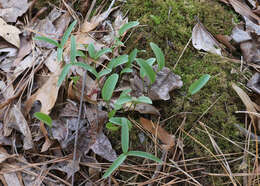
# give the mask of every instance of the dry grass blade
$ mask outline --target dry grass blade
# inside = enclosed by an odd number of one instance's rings
[[[223,154],[223,153],[212,136],[209,132],[205,126],[205,124],[201,122],[199,122],[200,124],[205,130],[209,137],[211,141],[212,145],[214,148],[216,152],[217,153],[221,155],[222,155],[223,159],[222,163],[226,170],[226,172],[230,173],[229,174],[229,177],[233,184],[235,186],[237,185],[235,179],[232,174],[233,174],[229,165],[224,155]]]

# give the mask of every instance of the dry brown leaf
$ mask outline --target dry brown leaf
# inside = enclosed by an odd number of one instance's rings
[[[42,106],[40,112],[42,112],[48,115],[55,104],[57,97],[59,89],[59,88],[57,85],[57,84],[59,77],[59,73],[61,72],[61,68],[59,69],[57,69],[56,73],[51,75],[44,85],[34,94],[25,102],[26,114],[28,114],[31,109],[32,106],[35,101],[40,101]]]
[[[16,22],[17,18],[25,13],[29,7],[29,5],[28,0],[0,0],[0,17],[1,17],[7,22]]]
[[[81,32],[86,32],[84,33],[91,31],[96,28],[99,24],[107,18],[111,12],[117,9],[119,7],[113,7],[115,8],[110,8],[101,14],[96,16],[93,16],[90,21],[90,22],[87,20],[86,19],[82,25],[81,30]]]
[[[17,66],[22,59],[31,52],[32,48],[32,46],[31,39],[28,38],[24,36],[21,36],[21,47],[20,47],[16,58],[13,63],[13,66]]]
[[[239,96],[242,101],[246,107],[247,111],[250,112],[257,113],[256,108],[255,110],[254,104],[251,100],[249,96],[239,87],[236,84],[232,83],[232,87],[236,92]],[[259,131],[260,127],[260,123],[259,121],[260,121],[258,117],[252,114],[249,114],[250,118],[251,118],[255,125],[258,129]]]
[[[20,41],[19,34],[22,32],[19,29],[14,26],[10,25],[8,25],[1,17],[0,20],[0,36],[2,37],[8,42],[12,44],[18,48],[20,47]]]
[[[252,20],[253,21],[259,24],[260,24],[260,17],[253,13],[253,12],[246,4],[239,2],[241,1],[235,0],[229,0],[229,3],[232,5],[236,12],[243,16],[245,16]]]
[[[116,160],[117,156],[117,155],[114,149],[113,149],[111,144],[109,140],[104,134],[103,132],[102,132],[98,134],[96,141],[91,147],[91,151],[92,149],[94,153],[97,154],[107,160],[112,162]]]
[[[31,132],[29,128],[28,124],[19,108],[15,105],[13,105],[9,112],[7,114],[5,121],[5,126],[9,128],[13,128],[17,130],[22,133],[24,137],[23,142],[23,146],[24,150],[27,150],[32,148],[33,146],[33,144]]]
[[[94,104],[97,104],[97,96],[100,91],[98,87],[98,85],[90,76],[86,75],[86,81],[84,97],[83,96],[84,101]],[[82,82],[82,76],[77,82],[75,85],[73,81],[70,82],[68,90],[68,98],[73,100],[75,99],[79,101],[81,96]]]
[[[202,50],[216,54],[221,56],[221,48],[219,44],[215,38],[211,35],[200,21],[198,21],[198,22],[194,27],[192,33],[192,43],[195,49],[199,50],[203,49]]]
[[[247,85],[248,87],[252,89],[252,90],[260,95],[260,83],[259,85],[260,81],[260,73],[258,72],[256,72],[251,78],[248,82]]]
[[[152,122],[152,121],[141,117],[140,120],[140,122],[143,128],[149,132],[154,136],[157,136],[168,148],[172,148],[175,144],[175,139],[174,135],[169,134],[168,132],[159,125]]]

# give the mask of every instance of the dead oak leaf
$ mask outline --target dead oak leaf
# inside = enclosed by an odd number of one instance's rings
[[[152,122],[152,121],[141,117],[140,119],[140,123],[144,129],[151,133],[153,136],[158,137],[161,141],[163,143],[169,148],[173,147],[175,143],[175,139],[174,135],[169,134],[166,130],[159,125],[155,123]]]
[[[0,19],[0,36],[4,38],[4,39],[18,48],[20,47],[20,41],[19,34],[22,32],[19,29],[14,26],[10,25],[8,25],[1,17]]]
[[[200,21],[198,21],[198,22],[194,27],[192,33],[192,43],[195,49],[199,50],[203,49],[202,50],[216,54],[221,56],[221,49],[219,44],[215,38],[211,35]]]

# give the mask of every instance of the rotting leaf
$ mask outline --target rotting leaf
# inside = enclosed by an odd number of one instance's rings
[[[0,16],[0,36],[4,38],[4,39],[18,48],[20,47],[20,41],[19,34],[22,32],[19,29],[14,26],[10,25],[8,25]]]
[[[194,27],[192,33],[192,43],[195,49],[199,50],[203,49],[202,50],[216,54],[222,56],[221,52],[221,48],[219,44],[215,38],[211,35],[200,21],[198,21],[198,22]]]
[[[149,132],[154,136],[157,136],[168,148],[172,148],[175,144],[175,138],[174,136],[170,134],[164,129],[159,125],[154,123],[150,120],[148,120],[144,118],[141,117],[140,119],[140,123],[143,127],[143,128]]]

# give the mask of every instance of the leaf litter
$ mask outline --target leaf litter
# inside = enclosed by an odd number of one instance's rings
[[[21,30],[9,23],[14,22],[27,11],[29,4],[24,0],[12,6],[4,1],[0,1],[0,24],[6,28],[0,30],[0,36],[4,38],[6,42],[1,46],[9,46],[0,48],[0,52],[8,53],[0,62],[0,68],[5,72],[12,75],[0,81],[1,92],[0,97],[0,131],[1,135],[0,140],[1,145],[10,146],[15,143],[10,138],[22,139],[22,145],[17,143],[15,149],[28,151],[34,147],[39,152],[53,153],[59,158],[63,157],[64,152],[67,156],[73,152],[73,143],[75,136],[76,125],[81,91],[83,71],[80,67],[73,67],[68,76],[71,78],[68,86],[64,83],[61,87],[57,87],[58,78],[62,69],[56,58],[55,46],[41,41],[32,41],[32,36],[43,35],[59,40],[72,19],[71,15],[66,11],[60,11],[56,8],[52,9],[51,13],[42,20],[36,19],[32,25],[27,25],[27,29]],[[79,162],[90,158],[92,162],[98,163],[104,159],[112,163],[117,157],[117,153],[113,148],[109,139],[103,131],[103,126],[107,121],[107,112],[104,104],[99,101],[101,91],[93,77],[87,74],[86,91],[83,96],[84,104],[84,112],[80,122],[78,148],[77,167],[71,160],[58,162],[53,162],[49,170],[58,170],[66,173],[68,179],[74,174],[81,170],[81,166]],[[121,26],[128,22],[128,18],[123,16],[118,7],[113,7],[113,0],[109,8],[103,12],[93,16],[90,20],[86,18],[78,31],[74,33],[76,37],[78,50],[86,51],[85,45],[93,43],[96,50],[109,47],[113,44]],[[158,72],[154,83],[150,86],[149,78],[145,77],[143,82],[136,71],[126,77],[117,87],[118,93],[127,88],[132,88],[131,95],[137,97],[142,96],[144,91],[152,101],[170,100],[170,92],[183,86],[181,78],[173,73],[169,68],[165,67]],[[225,1],[233,7],[235,11],[242,15],[245,21],[245,27],[238,25],[234,28],[231,37],[235,43],[239,45],[245,61],[249,63],[259,63],[259,18],[256,13],[237,0]],[[195,48],[223,56],[224,52],[221,42],[208,31],[199,20],[192,31],[192,43]],[[141,118],[141,123],[145,129],[159,138],[162,143],[172,148],[175,144],[174,135],[169,134],[165,129],[149,120]],[[35,121],[30,114],[35,104],[39,106],[39,111],[54,117],[52,128],[46,128],[43,124]],[[143,114],[149,114],[160,115],[159,110],[153,105],[139,103],[134,107],[126,103],[124,107],[130,111],[137,111]],[[242,89],[233,84],[233,88],[239,95],[246,106],[248,112],[258,113],[254,104]],[[247,86],[259,94],[258,78],[254,77]],[[96,67],[104,66],[111,56],[104,54],[97,62]],[[70,41],[65,44],[64,61],[69,63]],[[61,183],[60,179],[52,180],[50,174],[46,173],[43,183]],[[3,178],[8,182],[12,179],[19,185],[18,172]],[[45,76],[46,81],[41,84],[37,75]],[[6,155],[1,159],[5,166],[9,156]],[[73,76],[79,76],[79,80],[75,83],[72,79]],[[258,117],[249,113],[252,119],[258,121]],[[38,175],[43,174],[34,169],[30,169]],[[122,51],[118,49],[114,55],[119,55]],[[63,97],[65,92],[67,100],[59,100]],[[46,159],[38,157],[37,163]],[[112,99],[116,100],[119,95],[113,95]],[[14,163],[17,168],[22,167],[18,163]],[[41,166],[43,172],[49,168]],[[18,82],[22,76],[25,81]],[[88,156],[96,154],[98,158]],[[7,114],[1,117],[2,111]],[[114,19],[110,19],[111,13]],[[232,44],[230,48],[236,48]],[[21,90],[16,87],[22,86]],[[3,15],[2,12],[9,12]],[[20,134],[15,134],[14,130]],[[29,174],[24,172],[25,176]],[[10,66],[6,67],[10,62]]]

